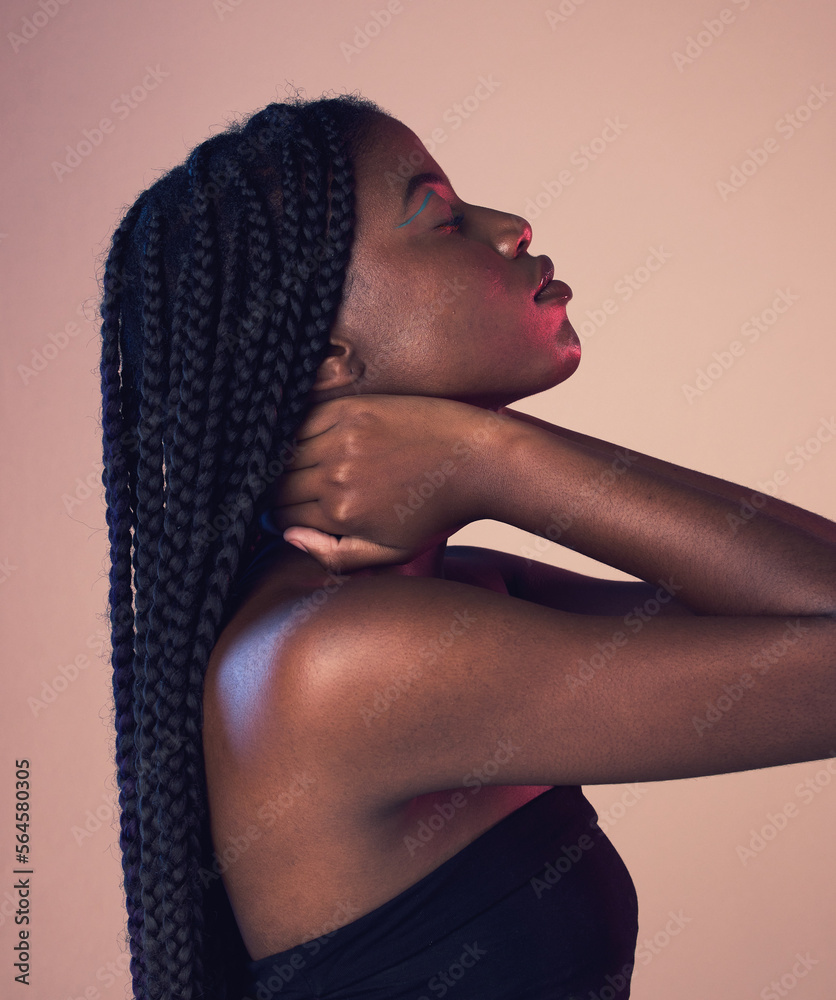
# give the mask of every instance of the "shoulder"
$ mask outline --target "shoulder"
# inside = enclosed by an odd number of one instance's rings
[[[384,810],[417,796],[462,786],[462,777],[492,759],[503,739],[521,748],[489,783],[508,785],[559,785],[671,779],[813,759],[832,742],[833,695],[830,623],[814,622],[803,629],[817,632],[814,658],[803,642],[782,653],[781,668],[755,680],[746,668],[788,629],[785,619],[664,615],[672,596],[665,591],[630,627],[623,614],[567,611],[456,580],[382,574],[336,581],[317,604],[290,593],[264,607],[260,621],[252,618],[240,651],[229,647],[216,675],[213,725],[227,732],[231,756],[263,769],[299,761],[314,769],[320,786],[351,797],[351,809]],[[717,726],[699,721],[718,693],[746,684],[746,696],[735,703],[735,726]]]

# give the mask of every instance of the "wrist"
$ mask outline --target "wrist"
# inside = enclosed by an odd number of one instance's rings
[[[514,510],[519,511],[519,500],[526,493],[525,484],[531,473],[530,463],[526,459],[526,450],[530,449],[529,432],[533,429],[501,411],[497,412],[474,407],[478,411],[469,422],[465,433],[456,443],[454,450],[460,457],[463,475],[460,481],[462,512],[468,521],[490,519],[513,523]]]

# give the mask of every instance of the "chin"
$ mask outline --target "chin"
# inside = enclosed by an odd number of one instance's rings
[[[561,353],[560,364],[556,380],[553,384],[557,385],[569,378],[578,368],[581,358],[581,345],[577,333],[568,321],[561,326],[561,334],[567,333],[565,341],[561,346]]]

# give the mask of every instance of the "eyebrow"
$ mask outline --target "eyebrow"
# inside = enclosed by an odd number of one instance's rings
[[[425,172],[413,176],[407,183],[403,199],[403,208],[405,211],[417,189],[423,185],[429,183],[437,183],[442,185],[449,186],[449,182],[445,178],[438,174],[433,172]]]

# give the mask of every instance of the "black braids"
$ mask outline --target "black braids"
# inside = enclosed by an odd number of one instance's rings
[[[315,305],[311,275],[317,272],[323,248],[327,254],[330,250],[326,237],[327,214],[329,209],[326,173],[321,164],[324,151],[317,119],[323,115],[318,106],[311,115],[309,108],[303,109],[297,118],[298,141],[292,149],[283,150],[284,156],[298,155],[301,161],[301,171],[288,171],[287,180],[294,184],[294,197],[287,198],[282,220],[283,247],[287,248],[285,258],[289,263],[282,276],[282,294],[287,297],[287,308],[292,320],[287,326],[289,335],[283,356],[290,369],[286,378],[293,380],[310,373],[313,360],[309,358],[310,314]],[[314,351],[317,358],[314,369],[321,361],[320,351]],[[297,180],[300,176],[305,179],[301,185]]]
[[[315,274],[316,290],[310,301],[310,318],[306,326],[307,351],[303,353],[300,365],[293,371],[293,382],[311,385],[328,345],[328,335],[340,305],[350,252],[351,238],[354,227],[354,180],[345,153],[335,136],[333,125],[327,122],[323,130],[327,142],[331,171],[328,205],[330,212],[330,222],[328,228],[328,246],[333,248],[333,253],[325,256]],[[305,401],[298,397],[288,402],[288,412],[294,419]]]
[[[155,207],[148,210],[141,259],[142,289],[142,320],[145,333],[142,367],[142,397],[139,410],[139,440],[137,510],[135,573],[137,597],[136,602],[136,637],[137,659],[133,683],[134,705],[138,705],[135,692],[142,686],[147,660],[154,660],[156,652],[152,630],[149,634],[148,605],[156,569],[155,548],[163,523],[165,492],[162,469],[163,457],[160,430],[164,417],[165,395],[164,367],[166,359],[163,311],[162,220],[159,209]],[[139,758],[138,793],[144,798],[147,794],[148,779],[144,758]],[[142,902],[141,877],[138,877],[134,889],[137,904]],[[144,937],[144,920],[137,932]],[[147,948],[143,942],[142,949],[144,956]]]
[[[282,387],[286,384],[290,375],[289,366],[297,350],[302,331],[301,325],[302,315],[303,287],[308,263],[299,253],[301,223],[299,207],[301,202],[301,169],[294,145],[282,148],[283,209],[279,231],[282,258],[285,264],[279,282],[280,301],[286,317],[285,325],[286,335],[283,344]]]
[[[158,690],[162,682],[168,621],[160,613],[165,581],[160,578],[169,567],[171,552],[164,528],[170,514],[167,504],[162,527],[157,535],[148,539],[148,557],[152,562],[150,587],[145,590],[148,620],[144,648],[139,649],[140,663],[134,686],[134,704],[139,781],[139,813],[141,856],[139,896],[144,918],[143,934],[145,983],[142,996],[157,996],[157,983],[170,979],[166,961],[160,956],[163,916],[159,911],[165,890],[161,868],[160,822],[166,821],[158,805],[160,776],[158,711],[165,711],[165,703]],[[171,390],[162,429],[166,466],[166,480],[171,481],[171,446],[166,447],[173,430],[169,419]],[[174,361],[180,331],[172,330],[171,368],[179,367]],[[151,484],[141,483],[140,504],[147,502],[142,494],[151,492]],[[170,500],[170,492],[166,483],[166,500]],[[184,315],[182,308],[174,314]]]
[[[271,363],[258,348],[264,341],[265,322],[269,317],[267,306],[271,262],[269,250],[262,237],[266,236],[267,222],[263,211],[255,210],[250,202],[246,216],[250,227],[248,244],[249,280],[243,305],[245,335],[234,353],[235,364],[228,405],[224,455],[227,472],[223,484],[225,488],[220,500],[220,509],[227,512],[224,517],[234,519],[241,513],[247,518],[252,512],[246,486],[248,461],[252,444],[259,434],[259,427],[270,415],[264,407],[265,388],[259,374],[262,369],[269,378]]]
[[[324,173],[318,163],[319,157],[307,155],[306,187],[309,199],[314,206],[319,205],[318,227],[310,225],[305,235],[310,237],[311,232],[324,231],[325,207],[322,203],[325,193],[325,182]],[[298,352],[294,350],[297,344],[288,343],[285,337],[279,341],[283,356],[279,361],[279,379],[272,378],[274,398],[282,399],[284,385],[287,381],[287,369],[293,360],[299,368]],[[265,427],[260,421],[256,422],[258,409],[261,403],[261,393],[258,398],[254,400],[247,418],[248,425],[253,429],[251,433],[261,436],[265,449],[270,449],[272,425]],[[249,484],[253,476],[260,488],[252,497],[253,503],[257,501],[258,496],[266,485],[264,473],[266,454],[258,450],[258,467],[249,469],[245,483]],[[259,384],[263,383],[273,366],[269,362],[273,352],[269,348],[257,377]],[[251,488],[240,491],[236,502],[243,507],[248,518],[251,510],[250,499]],[[302,314],[305,307],[310,310],[310,296],[300,296],[298,312]],[[327,337],[319,345],[320,351],[317,367],[327,349]],[[301,398],[306,396],[313,381],[312,377],[306,381]],[[299,140],[300,149],[306,142],[312,147],[309,141],[300,135]],[[306,250],[315,242],[310,238],[302,245]],[[270,330],[275,334],[278,323],[271,323]],[[283,204],[287,209],[289,200],[283,193]],[[231,484],[233,492],[238,485],[237,477]],[[276,339],[268,333],[268,345]],[[252,220],[255,226],[258,216],[255,212]],[[314,214],[309,208],[308,215],[311,219]],[[300,346],[304,350],[305,346],[304,337]],[[310,252],[307,256],[311,260],[314,254]],[[303,292],[306,286],[300,282]]]
[[[263,228],[265,234],[271,231],[280,253],[271,255],[279,271],[278,279],[274,276],[266,255],[261,270],[265,291],[268,282],[274,287],[268,298],[262,291],[258,310],[241,306],[241,315],[264,310],[266,325],[263,358],[255,368],[258,396],[253,395],[253,373],[236,357],[236,384],[242,394],[233,412],[243,418],[243,431],[235,419],[226,419],[225,467],[235,463],[247,449],[241,449],[240,435],[250,428],[249,445],[256,434],[260,437],[262,447],[255,458],[256,468],[244,469],[242,465],[227,480],[228,489],[219,509],[233,513],[242,510],[250,521],[250,506],[269,482],[265,473],[266,453],[270,446],[280,404],[289,376],[288,358],[292,358],[299,334],[297,324],[290,322],[286,293],[281,290],[288,287],[288,277],[297,281],[295,251],[287,236],[299,228],[292,221],[299,216],[294,195],[299,186],[297,158],[293,154],[291,144],[285,144],[273,158],[273,166],[253,169],[253,187],[244,176],[236,178],[247,206],[254,233]],[[244,488],[244,475],[254,477],[253,487],[249,491]],[[265,235],[256,243],[254,251],[269,246]],[[276,221],[274,205],[280,199],[281,217]],[[282,161],[279,177],[275,177],[275,162],[278,158]],[[264,427],[258,417],[265,412],[269,418]],[[246,562],[254,551],[252,543],[244,557]],[[244,414],[244,406],[248,401],[250,411]],[[277,477],[273,471],[270,481]],[[254,525],[257,540],[258,526]]]
[[[180,396],[180,388],[183,372],[182,342],[188,322],[192,276],[191,247],[186,250],[185,258],[179,261],[172,309],[171,324],[168,395],[163,434],[164,455],[167,457],[171,452],[174,427],[174,417]],[[181,197],[189,199],[188,205],[182,202],[178,203],[181,218],[190,222],[194,214],[194,194],[188,164],[174,169],[170,175],[172,183],[180,182],[179,191]]]
[[[292,268],[292,253],[295,249],[295,239],[298,229],[293,220],[299,216],[293,195],[294,189],[298,184],[297,174],[298,170],[292,141],[281,144],[279,152],[281,164],[278,180],[274,164],[256,164],[252,171],[254,187],[261,192],[262,202],[257,202],[255,189],[241,177],[241,189],[249,208],[249,218],[257,225],[266,229],[274,213],[266,202],[280,197],[280,234],[278,243],[281,272],[271,297],[277,316],[272,320],[285,326],[286,338],[293,342],[297,339],[293,323],[287,323],[287,311],[286,276]],[[262,127],[266,121],[270,135],[282,134],[288,138],[295,135],[295,111],[274,104],[254,118],[248,127],[253,133],[263,131]],[[249,373],[238,384],[238,394],[235,399],[243,419],[247,419],[242,408],[249,395]],[[235,455],[230,450],[234,436],[231,424],[224,461],[232,461]],[[273,365],[264,364],[260,369],[268,378]],[[283,385],[287,380],[287,371],[279,371],[279,382]],[[265,269],[264,275],[265,285],[270,279]]]
[[[154,613],[161,603],[159,622],[164,637],[165,670],[155,672],[144,694],[152,693],[154,710],[153,733],[155,756],[151,795],[156,807],[149,832],[166,864],[152,896],[155,920],[166,946],[158,949],[158,962],[172,982],[179,981],[188,996],[193,975],[202,978],[200,969],[194,967],[193,942],[200,939],[201,909],[193,898],[194,886],[189,860],[200,839],[195,827],[201,817],[185,807],[194,797],[188,787],[200,778],[199,721],[189,720],[186,706],[188,701],[190,642],[199,601],[200,577],[195,573],[206,547],[190,537],[188,511],[197,504],[193,485],[201,462],[202,418],[205,410],[210,333],[216,325],[215,294],[215,240],[205,182],[204,162],[208,155],[204,144],[189,158],[194,208],[190,293],[182,339],[183,372],[168,464],[169,491],[160,549],[161,561],[154,590]]]
[[[350,159],[340,160],[333,137],[361,132],[353,100],[316,104],[343,107],[347,114],[323,144],[314,122],[305,124],[306,137],[292,136],[300,117],[298,105],[252,117],[284,124],[267,132],[273,137],[253,171],[252,191],[233,174],[213,195],[204,180],[219,147],[247,153],[247,130],[236,127],[200,148],[191,159],[193,204],[187,219],[193,243],[186,263],[165,256],[165,283],[158,250],[166,232],[152,211],[144,221],[142,329],[129,333],[157,367],[154,374],[144,362],[138,399],[148,431],[136,473],[128,462],[119,486],[136,481],[136,509],[144,511],[136,539],[137,626],[144,630],[143,643],[137,643],[132,742],[136,749],[118,766],[134,770],[132,846],[123,842],[123,866],[131,853],[140,858],[139,885],[126,883],[135,996],[144,1000],[205,997],[214,1000],[238,1000],[229,990],[235,975],[222,954],[236,936],[238,970],[247,957],[223,888],[217,902],[201,891],[199,864],[212,864],[204,770],[200,748],[203,676],[222,621],[254,503],[267,486],[264,470],[280,433],[287,441],[298,426],[316,373],[300,362],[310,334],[324,358],[345,275],[337,273],[337,260],[347,261],[354,226]],[[198,558],[196,539],[218,509],[215,498],[230,484],[243,498],[214,542]],[[162,218],[174,222],[173,199],[185,168],[177,167],[153,186]],[[321,268],[311,267],[315,240],[327,231],[329,218],[339,246]],[[148,461],[160,444],[150,442],[156,418],[165,472],[155,469],[158,507],[151,507]],[[226,361],[232,342],[218,334],[230,329],[232,315],[244,315],[247,342]],[[140,420],[126,391],[120,398],[117,347],[115,372],[119,421]],[[302,211],[301,175],[308,191],[320,190],[321,216],[310,204]],[[242,384],[242,376],[249,377],[250,399],[234,402],[229,387]],[[223,194],[216,217],[228,223],[215,233],[207,202]],[[153,348],[167,324],[169,374],[165,385],[165,352]],[[132,633],[129,524],[127,572],[129,629]],[[109,528],[121,497],[108,493]],[[157,538],[150,525],[161,515],[160,492],[166,499]],[[218,274],[218,255],[224,281],[207,282],[206,274]],[[176,286],[170,312],[166,309],[165,290]],[[216,462],[229,443],[234,449],[229,461]],[[283,282],[292,290],[286,301],[280,295]],[[220,309],[211,293],[219,290]]]
[[[317,289],[314,310],[315,315],[335,313],[339,306],[342,296],[345,272],[349,265],[351,243],[355,221],[354,180],[344,139],[339,135],[333,122],[325,115],[322,120],[323,130],[326,136],[331,159],[331,170],[329,204],[328,239],[329,253],[325,256],[319,274],[321,282]]]
[[[188,862],[187,876],[194,898],[195,925],[192,929],[196,940],[202,936],[205,928],[203,896],[198,883],[200,867],[211,865],[211,838],[209,834],[201,733],[203,677],[211,646],[203,654],[198,641],[192,649],[185,652],[188,671],[183,728],[185,734],[187,815],[193,821],[187,826]],[[239,250],[245,222],[239,209],[235,209],[230,224],[231,239],[228,256],[240,262],[237,270],[233,265],[230,280],[223,282],[218,324],[218,337],[208,390],[203,436],[200,446],[200,465],[193,504],[195,510],[211,510],[218,490],[218,458],[229,368],[227,353],[231,344],[222,335],[241,304],[237,293],[244,268],[240,263],[244,259]],[[184,589],[201,595],[209,540],[201,524],[193,524],[188,562],[183,575]],[[199,950],[194,955],[194,974],[198,981],[203,979],[202,957]],[[205,617],[201,611],[190,619],[198,624]],[[206,171],[210,162],[207,156]]]
[[[299,147],[302,153],[305,172],[301,229],[304,238],[301,242],[304,247],[314,247],[318,240],[322,240],[327,230],[328,194],[328,178],[321,165],[323,151],[320,144],[320,136],[311,121],[304,136],[300,138]],[[305,298],[302,340],[300,344],[301,364],[306,372],[313,370],[314,360],[310,355],[317,355],[317,345],[309,340],[313,334],[316,341],[317,325],[314,317],[315,303],[315,282],[307,280],[304,284]],[[300,373],[296,370],[294,376]]]
[[[310,141],[304,136],[304,120],[298,109],[289,119],[281,106],[273,106],[272,115],[282,120],[286,135],[292,134],[293,142],[283,144],[280,152],[282,167],[281,217],[278,228],[283,267],[280,275],[277,299],[284,313],[283,326],[285,333],[281,345],[283,358],[281,384],[285,385],[291,376],[294,357],[304,349],[304,322],[307,309],[307,285],[315,255],[313,241],[307,239],[302,227],[306,211],[304,201],[306,194],[310,197],[310,186],[319,167],[304,151],[304,145]],[[311,180],[307,178],[306,170],[311,172]]]
[[[281,308],[282,300],[275,292],[275,255],[271,248],[269,211],[252,187],[242,178],[242,191],[248,202],[252,241],[250,253],[251,266],[250,303],[247,313],[255,316],[261,335],[258,341],[264,345],[259,352],[252,336],[247,338],[244,347],[247,362],[252,361],[253,368],[241,369],[238,382],[241,396],[234,401],[239,404],[239,413],[244,413],[244,404],[250,402],[243,422],[243,448],[239,445],[233,456],[234,474],[230,476],[226,502],[236,509],[242,509],[249,520],[252,506],[267,485],[266,456],[271,446],[277,414],[276,395],[280,398],[287,380],[286,354],[293,346],[286,344],[286,313]],[[244,457],[249,454],[256,438],[260,447],[253,452],[249,464],[245,466]],[[272,284],[275,293],[267,295]]]
[[[135,575],[137,588],[136,633],[137,654],[141,661],[158,653],[158,648],[146,648],[149,631],[148,613],[153,584],[156,578],[156,541],[162,532],[167,491],[163,471],[163,451],[161,429],[166,421],[166,388],[164,372],[167,359],[167,341],[163,327],[163,290],[161,247],[161,218],[158,210],[149,215],[142,265],[143,287],[144,294],[142,315],[145,334],[142,364],[142,399],[140,404],[138,433],[139,439],[138,477],[143,486],[137,497],[137,514]]]
[[[130,463],[126,454],[129,433],[126,429],[122,400],[124,360],[120,345],[121,307],[128,239],[145,204],[142,196],[128,212],[114,235],[104,274],[101,312],[102,318],[103,468],[111,558],[109,604],[110,608],[113,679],[115,714],[117,779],[120,809],[120,842],[126,897],[128,942],[131,954],[131,971],[134,982],[140,983],[142,956],[140,934],[143,913],[134,904],[134,893],[138,878],[138,856],[136,809],[136,772],[132,749],[134,725],[131,694],[134,657],[133,603],[131,550],[133,521],[131,503]]]
[[[250,440],[246,449],[240,449],[239,455],[246,451],[251,455],[246,477],[241,480],[238,476],[230,477],[230,496],[238,493],[236,510],[240,516],[236,519],[236,535],[246,529],[255,502],[266,486],[264,471],[273,438],[273,422],[270,418],[270,411],[259,405],[260,398],[255,400],[248,416],[249,427],[245,433]],[[255,201],[255,193],[243,183],[244,190],[254,208],[249,217],[255,234],[261,221],[259,214],[261,210]],[[273,322],[269,327],[267,342],[278,340],[279,323]],[[305,397],[314,381],[314,374],[310,373],[305,385],[300,387],[300,396]],[[220,571],[227,559],[226,550],[218,553],[217,564]],[[298,419],[283,428],[286,439],[298,425]],[[262,372],[267,375],[272,369],[265,354]],[[271,271],[266,260],[261,277],[268,279]],[[228,574],[233,576],[237,566],[230,563]],[[323,356],[327,348],[327,338],[320,348]],[[253,449],[251,441],[258,438],[259,448]],[[283,207],[288,210],[288,199],[283,196]],[[257,378],[258,385],[265,381],[264,374]],[[219,620],[222,605],[218,603],[217,612]],[[254,272],[254,283],[259,274],[257,268]],[[206,637],[211,645],[212,638],[210,632]],[[262,245],[256,240],[255,249]],[[282,359],[276,358],[280,366]],[[266,252],[266,240],[263,245]],[[236,546],[236,558],[239,553]],[[266,233],[266,218],[264,222]]]

